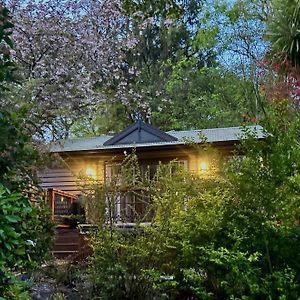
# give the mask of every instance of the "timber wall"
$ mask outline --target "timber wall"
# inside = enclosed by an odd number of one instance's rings
[[[76,153],[60,154],[64,162],[61,167],[57,167],[52,169],[46,169],[40,172],[39,175],[41,187],[45,189],[52,188],[76,194],[80,194],[84,186],[84,182],[82,179],[86,174],[87,169],[93,170],[95,174],[94,178],[98,181],[104,181],[105,175],[105,165],[114,162],[121,162],[125,157],[124,151],[120,150],[118,152],[110,153]],[[147,162],[169,161],[174,159],[183,160],[187,162],[186,166],[191,172],[195,174],[199,172],[199,165],[203,160],[209,162],[209,154],[206,155],[190,147],[182,147],[159,149],[151,149],[136,150],[136,152],[140,161]],[[231,155],[235,147],[233,144],[216,145],[216,147],[223,156]]]

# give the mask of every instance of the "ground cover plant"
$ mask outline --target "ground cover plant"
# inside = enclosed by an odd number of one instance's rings
[[[52,239],[51,235],[52,231],[52,226],[49,221],[50,217],[49,210],[41,204],[38,206],[33,206],[29,199],[20,193],[10,191],[2,185],[0,185],[0,242],[1,246],[0,253],[0,295],[5,296],[5,299],[19,299],[23,293],[24,299],[26,294],[22,292],[22,285],[15,277],[14,272],[19,271],[28,272],[28,270],[39,267],[44,260],[48,253],[49,245]]]

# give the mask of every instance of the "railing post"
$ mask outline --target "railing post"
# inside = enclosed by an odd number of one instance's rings
[[[49,199],[49,203],[51,210],[52,214],[51,212],[51,217],[53,221],[54,219],[54,211],[55,207],[53,206],[55,206],[54,197],[55,197],[54,193],[54,189],[53,188],[49,188],[51,189],[48,189]]]

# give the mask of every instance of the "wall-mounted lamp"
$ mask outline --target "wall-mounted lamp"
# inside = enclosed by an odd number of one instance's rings
[[[200,170],[201,172],[205,172],[208,171],[208,163],[206,162],[201,162],[200,165]]]
[[[88,167],[87,169],[86,167],[85,173],[86,175],[94,179],[96,179],[96,173],[95,169]]]

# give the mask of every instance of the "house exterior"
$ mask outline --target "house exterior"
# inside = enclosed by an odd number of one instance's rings
[[[54,246],[52,250],[54,256],[59,258],[74,257],[85,257],[91,252],[85,240],[85,233],[80,233],[78,229],[73,227],[72,222],[68,222],[68,217],[72,218],[72,208],[82,191],[82,176],[89,178],[94,182],[105,182],[110,183],[114,175],[118,174],[120,164],[129,153],[134,150],[138,158],[140,169],[146,168],[150,173],[155,174],[158,164],[165,163],[175,160],[182,165],[185,169],[194,174],[210,171],[210,158],[202,151],[198,151],[196,146],[207,142],[223,156],[228,157],[232,156],[241,139],[245,137],[245,128],[240,127],[218,128],[182,131],[172,131],[164,132],[153,126],[139,120],[116,135],[104,135],[96,137],[69,139],[51,145],[50,152],[55,154],[58,162],[56,167],[42,170],[39,175],[41,187],[47,191],[50,206],[52,210],[52,218],[57,224]],[[147,222],[147,204],[151,203],[151,198],[140,198],[141,193],[134,191],[122,191],[115,200],[114,215],[114,223],[118,226],[130,228],[138,222]],[[265,137],[261,126],[248,126],[247,131],[253,133],[259,140]],[[89,211],[86,211],[87,223],[94,221],[89,217]],[[90,228],[91,225],[81,225],[81,228]],[[106,195],[102,201],[107,201]]]
[[[178,131],[172,131],[164,132],[153,126],[139,120],[114,136],[104,135],[98,137],[70,139],[58,142],[52,145],[50,151],[61,158],[61,163],[58,167],[44,170],[40,174],[41,187],[49,191],[50,201],[54,219],[59,220],[61,216],[68,214],[70,210],[70,205],[83,190],[83,178],[89,178],[95,182],[104,182],[109,181],[120,171],[120,164],[128,153],[134,150],[137,155],[141,170],[146,170],[153,177],[159,164],[176,160],[180,164],[187,170],[194,174],[199,174],[204,171],[209,171],[210,159],[194,146],[208,143],[224,157],[232,156],[241,139],[245,137],[245,128],[239,127],[215,128],[198,130]],[[121,194],[117,201],[115,214],[117,219],[123,222],[135,222],[134,217],[138,213],[141,217],[145,208],[145,199],[140,199],[133,193],[129,191]],[[247,131],[253,133],[258,139],[263,138],[263,131],[261,127],[257,126],[248,126]]]
[[[50,151],[56,154],[62,159],[61,163],[58,167],[44,170],[40,173],[41,187],[44,189],[50,189],[53,193],[51,204],[53,210],[53,214],[62,214],[68,210],[69,202],[63,201],[63,199],[68,199],[72,201],[81,193],[81,179],[83,175],[88,176],[93,179],[102,182],[110,179],[112,175],[118,172],[118,162],[122,162],[125,157],[126,153],[130,153],[134,148],[138,157],[141,168],[146,167],[154,173],[158,164],[168,162],[175,159],[192,173],[197,174],[205,169],[209,168],[209,159],[201,155],[195,148],[191,146],[191,142],[198,144],[209,143],[220,152],[220,154],[226,157],[231,156],[237,145],[245,135],[244,128],[240,127],[217,128],[197,130],[179,131],[172,131],[164,132],[153,126],[139,120],[125,129],[121,132],[112,136],[108,135],[104,135],[96,137],[70,139],[58,142],[52,145]],[[247,130],[254,133],[258,139],[263,138],[263,131],[261,126],[258,125],[254,126],[248,126]]]

